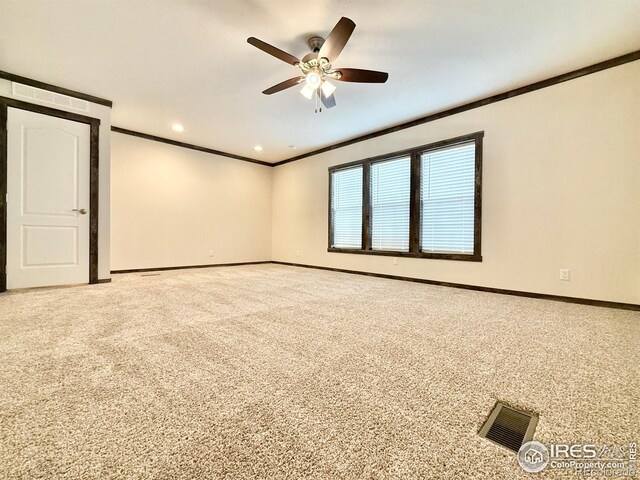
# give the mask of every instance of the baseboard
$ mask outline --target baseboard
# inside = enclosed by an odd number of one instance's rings
[[[381,278],[413,282],[434,285],[478,291],[548,300],[570,303],[582,304],[601,307],[640,311],[640,305],[607,301],[555,295],[520,291],[488,287],[455,283],[401,276],[336,268],[294,263],[277,261],[270,262],[275,264],[332,271],[344,273],[377,277]]]
[[[194,265],[180,266],[157,267],[145,268],[129,269],[119,270],[113,270],[109,273],[114,274],[137,273],[147,272],[163,271],[204,268],[219,267],[225,267],[249,265],[266,264],[273,263],[270,261],[256,261],[254,262],[244,262],[230,263],[210,264]]]
[[[109,283],[111,282],[111,278],[108,278],[104,279],[98,279],[97,282],[99,284],[105,283]]]
[[[395,280],[405,281],[485,292],[540,299],[579,304],[636,311],[640,311],[640,305],[582,298],[512,290],[480,286],[401,276],[320,266],[278,261],[256,261],[254,262],[246,262],[177,266],[159,267],[119,270],[112,270],[111,274],[141,273],[148,272],[204,268],[241,266],[245,265],[274,264],[299,267],[376,277]],[[108,283],[111,279],[98,280],[98,283]]]

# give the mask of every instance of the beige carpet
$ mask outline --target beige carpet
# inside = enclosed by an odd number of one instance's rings
[[[112,284],[8,293],[0,296],[0,478],[97,478],[216,479],[283,478],[379,479],[383,478],[502,479],[533,478],[516,464],[515,455],[475,434],[498,399],[541,414],[535,438],[543,442],[584,442],[621,443],[640,440],[640,313],[492,294],[285,266],[261,265],[164,272],[159,275],[115,275]],[[559,474],[545,471],[536,478],[555,478]]]

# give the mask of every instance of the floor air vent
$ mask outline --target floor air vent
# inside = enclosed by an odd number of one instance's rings
[[[486,438],[495,443],[517,452],[522,444],[531,440],[538,421],[537,415],[528,414],[511,408],[500,402],[498,402],[492,411],[487,420],[479,432],[480,436]]]

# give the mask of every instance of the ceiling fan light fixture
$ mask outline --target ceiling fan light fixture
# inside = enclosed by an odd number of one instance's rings
[[[301,94],[308,99],[311,100],[313,96],[315,90],[307,85],[306,86],[306,83],[300,91]]]
[[[306,76],[305,82],[308,87],[314,90],[321,86],[321,77],[317,72],[313,71],[310,71]]]
[[[315,102],[315,110],[318,114],[324,108],[328,109],[336,107],[335,93],[336,87],[326,80],[335,80],[343,82],[366,83],[386,83],[389,73],[377,71],[352,68],[334,68],[334,64],[350,38],[356,26],[352,20],[346,17],[342,17],[331,31],[326,39],[315,36],[308,40],[308,45],[311,51],[300,59],[276,47],[254,37],[248,37],[247,42],[266,53],[298,69],[298,76],[289,79],[279,83],[263,91],[264,95],[270,95],[298,85],[302,86],[300,93],[306,98]]]
[[[321,89],[325,97],[329,97],[335,92],[336,88],[334,85],[329,82],[329,81],[326,80],[322,82]]]

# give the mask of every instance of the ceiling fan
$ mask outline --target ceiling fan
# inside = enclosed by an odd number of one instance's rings
[[[300,60],[296,57],[254,37],[247,38],[247,42],[252,45],[275,57],[300,69],[302,74],[284,81],[265,90],[261,93],[269,95],[297,85],[304,84],[300,93],[310,100],[315,97],[317,113],[323,109],[318,107],[318,98],[326,108],[333,108],[336,104],[334,92],[336,88],[328,79],[332,79],[345,82],[374,83],[386,83],[389,73],[376,71],[350,68],[333,68],[333,64],[345,46],[356,26],[354,22],[348,18],[342,17],[330,33],[326,40],[321,37],[313,37],[308,40],[308,46],[312,51]]]

